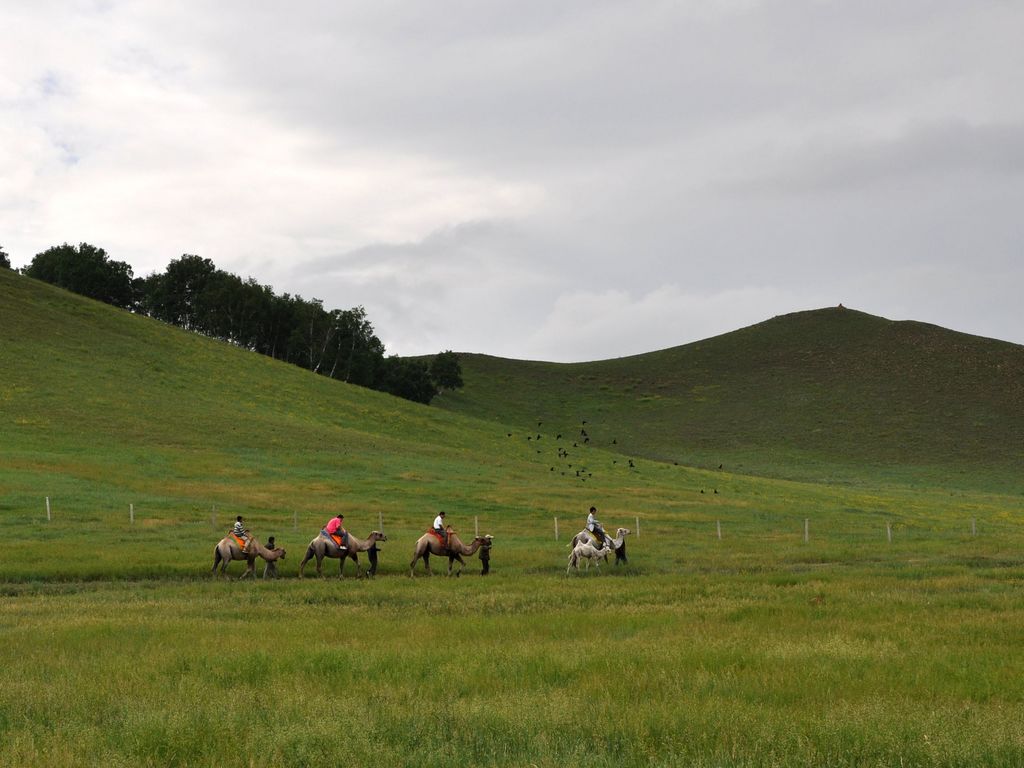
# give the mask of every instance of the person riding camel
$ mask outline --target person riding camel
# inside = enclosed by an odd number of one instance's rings
[[[251,536],[245,527],[242,516],[238,515],[231,531],[232,535],[242,542],[241,547],[243,552],[247,552],[251,541]]]
[[[595,535],[597,538],[599,545],[610,543],[607,535],[603,529],[600,522],[596,518],[597,507],[591,506],[589,512],[587,519],[586,529]]]
[[[433,524],[433,530],[441,539],[445,547],[448,548],[448,538],[444,520],[446,512],[442,511],[435,517]]]
[[[339,549],[347,549],[347,532],[343,526],[344,514],[338,513],[324,527],[323,532],[329,540],[333,542]]]

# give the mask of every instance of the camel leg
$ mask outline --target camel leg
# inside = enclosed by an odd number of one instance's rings
[[[449,575],[449,578],[452,574],[453,565],[456,560],[460,563],[460,568],[455,572],[456,578],[460,576],[462,568],[465,564],[464,560],[462,558],[458,553],[454,555],[449,555],[448,577]]]
[[[217,569],[222,560],[222,558],[219,547],[215,547],[215,553],[213,566],[211,570],[212,573],[216,574]]]
[[[318,577],[323,577],[322,568],[322,562],[325,555],[317,553],[316,558],[316,568]]]
[[[251,576],[255,578],[255,557],[246,560],[246,568],[242,575],[238,578],[241,580]]]
[[[304,574],[304,568],[306,564],[314,555],[313,548],[309,547],[302,561],[300,562],[298,574],[299,578],[303,578]]]

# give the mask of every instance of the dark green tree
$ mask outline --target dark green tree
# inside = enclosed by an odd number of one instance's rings
[[[217,270],[212,261],[193,254],[184,254],[181,258],[171,261],[164,273],[150,275],[145,282],[145,297],[142,303],[144,311],[158,319],[189,330],[199,330],[199,313],[200,297],[211,277]]]
[[[363,307],[359,306],[352,309],[338,312],[335,318],[335,329],[333,359],[328,375],[343,381],[363,386],[372,387],[378,375],[385,350],[384,345],[376,335]]]
[[[3,249],[0,245],[0,268],[11,269],[11,265],[9,257],[7,253]]]
[[[36,255],[33,260],[23,271],[26,275],[58,286],[70,291],[116,306],[130,309],[136,306],[132,268],[126,263],[109,259],[105,250],[86,243],[73,246],[66,243],[49,249]]]
[[[393,395],[417,402],[428,404],[438,392],[430,376],[429,367],[426,361],[392,356],[383,359],[379,380],[375,388]]]
[[[430,365],[430,375],[439,392],[463,387],[462,371],[458,356],[450,349],[435,356]]]
[[[311,302],[296,296],[293,300],[293,315],[292,332],[289,338],[288,345],[290,354],[289,361],[318,373],[324,372],[324,364],[331,350],[336,332],[336,310],[330,312],[324,309],[322,300],[314,298]]]

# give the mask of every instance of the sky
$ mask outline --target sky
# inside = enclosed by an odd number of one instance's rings
[[[53,244],[89,242],[144,276],[186,253],[207,257],[222,269],[341,309],[362,305],[389,353],[412,355],[447,350],[566,362],[612,358],[693,342],[786,313],[840,304],[896,320],[916,320],[1024,344],[1024,4],[1010,0],[824,0],[574,1],[490,0],[372,1],[151,0],[75,2],[0,0],[0,246],[19,267]]]

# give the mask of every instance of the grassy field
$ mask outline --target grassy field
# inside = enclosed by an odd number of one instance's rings
[[[925,482],[916,469],[858,473],[830,483],[778,479],[642,459],[591,442],[564,460],[549,424],[529,423],[475,419],[357,389],[98,305],[0,270],[0,650],[0,765],[382,765],[957,766],[1024,764],[1021,674],[1023,557],[1019,493],[1005,474],[984,488],[949,477]],[[387,535],[376,580],[294,578],[305,545],[335,509],[360,537],[383,522]],[[471,559],[461,579],[406,577],[413,542],[442,508],[463,535],[479,528],[496,536],[489,577]],[[238,513],[261,539],[273,534],[289,551],[277,582],[212,579],[212,547]],[[566,541],[593,502],[608,526],[642,527],[628,539],[629,565],[565,577]]]

